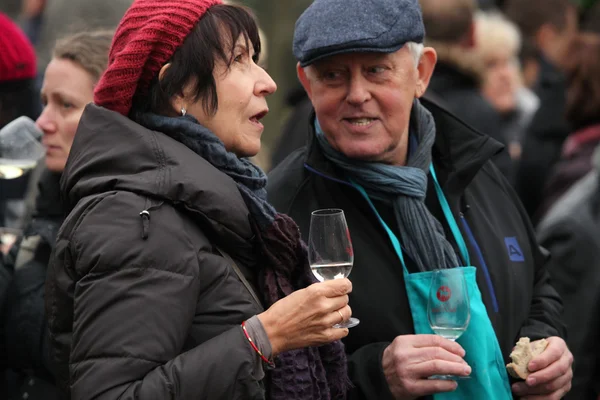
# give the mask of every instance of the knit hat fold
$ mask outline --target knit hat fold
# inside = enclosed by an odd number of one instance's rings
[[[127,116],[131,109],[134,96],[147,94],[152,80],[157,75],[164,64],[169,60],[191,32],[195,25],[212,5],[222,4],[222,0],[193,0],[181,1],[159,0],[136,0],[124,15],[116,31],[109,54],[109,64],[95,89],[94,98],[95,104]]]

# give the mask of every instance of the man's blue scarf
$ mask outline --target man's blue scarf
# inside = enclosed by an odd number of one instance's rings
[[[455,267],[459,264],[456,253],[446,238],[441,224],[429,211],[424,202],[427,191],[429,169],[431,162],[431,151],[436,135],[435,125],[432,114],[416,99],[413,104],[410,123],[411,127],[410,134],[416,141],[417,147],[408,155],[407,166],[397,166],[351,159],[333,148],[328,141],[317,120],[315,120],[316,135],[320,146],[326,158],[338,167],[350,179],[364,188],[371,197],[388,203],[393,206],[400,235],[400,241],[410,257],[417,265],[420,271]]]

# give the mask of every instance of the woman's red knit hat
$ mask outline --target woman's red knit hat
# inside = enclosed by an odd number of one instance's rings
[[[115,33],[109,54],[109,65],[96,87],[94,95],[94,103],[127,116],[131,108],[134,95],[142,95],[146,94],[153,79],[181,45],[199,20],[210,7],[217,4],[222,4],[222,0],[136,0],[124,15]]]
[[[0,13],[0,82],[13,81],[36,78],[36,57],[34,48],[24,33],[9,17],[4,14]]]

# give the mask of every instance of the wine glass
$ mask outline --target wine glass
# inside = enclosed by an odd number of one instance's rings
[[[430,326],[433,332],[451,341],[456,341],[466,330],[469,324],[470,318],[470,304],[468,291],[464,274],[462,269],[458,268],[450,268],[433,271],[428,299],[427,315]],[[466,378],[449,375],[435,375],[428,379],[453,379]]]
[[[326,209],[322,210],[312,211],[309,235],[309,262],[313,273],[320,282],[347,277],[350,273],[353,265],[354,258],[352,245],[350,235],[343,210],[339,209]],[[349,320],[333,326],[337,328],[350,328],[358,325],[359,321],[357,318],[350,318]]]
[[[0,129],[0,179],[14,179],[19,177],[36,166],[38,161],[44,156],[45,152],[44,146],[40,143],[40,139],[43,133],[36,126],[34,121],[24,115],[14,120]]]

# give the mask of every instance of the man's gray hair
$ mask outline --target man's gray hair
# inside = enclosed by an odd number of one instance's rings
[[[413,57],[415,63],[415,67],[417,67],[418,66],[423,53],[424,47],[425,46],[421,43],[411,42],[407,42],[406,45],[408,49]]]

